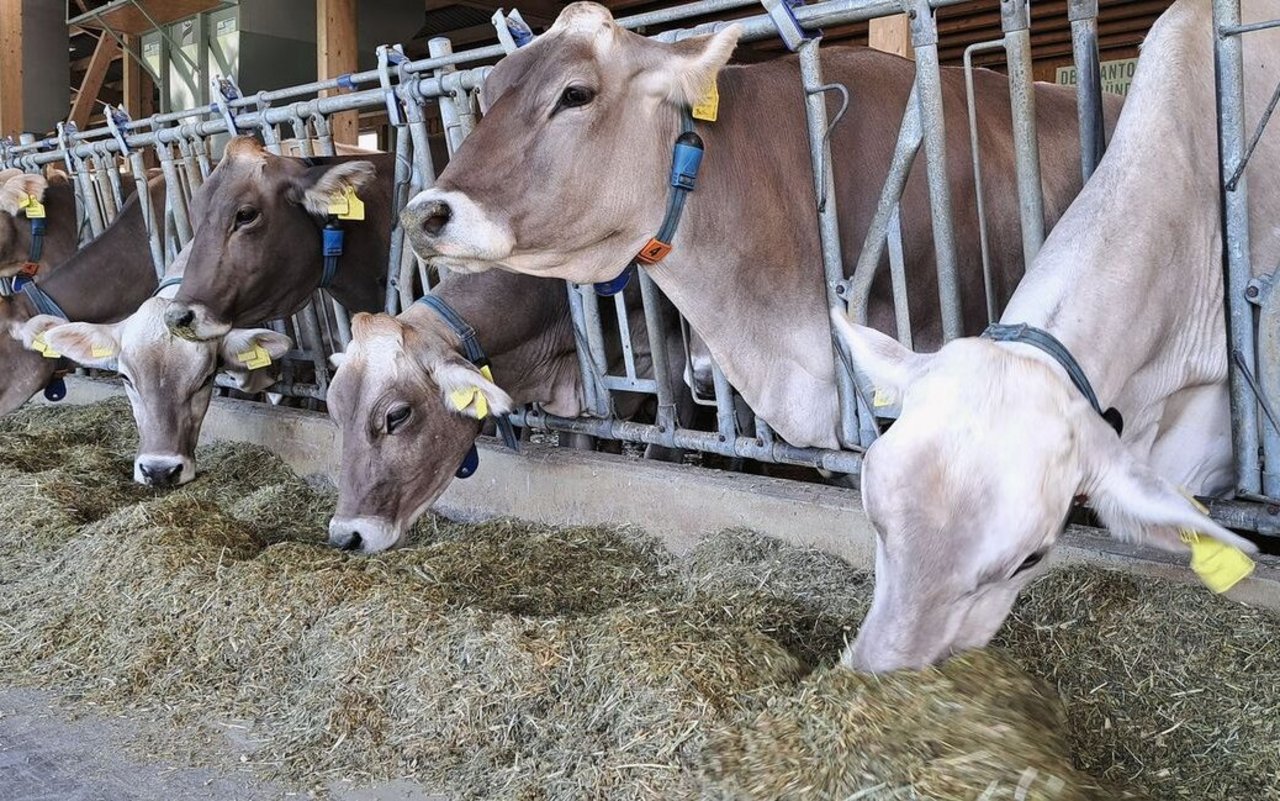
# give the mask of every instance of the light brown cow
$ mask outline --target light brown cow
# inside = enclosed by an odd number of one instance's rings
[[[28,263],[33,261],[44,271],[67,260],[78,248],[77,216],[73,190],[65,174],[55,173],[51,178],[10,168],[0,171],[0,276],[14,276]],[[26,213],[32,199],[44,206],[45,229],[38,259],[32,260],[32,225]]]
[[[666,45],[620,29],[599,4],[573,3],[546,34],[497,64],[482,90],[487,113],[431,189],[414,198],[402,216],[418,255],[443,268],[474,272],[494,268],[593,283],[613,278],[655,233],[663,217],[680,105],[694,102],[715,76],[720,97],[718,121],[695,125],[707,148],[701,172],[666,260],[647,269],[704,340],[728,377],[754,409],[793,445],[837,447],[835,377],[798,62],[794,57],[724,69],[741,29],[732,25],[713,35]],[[852,268],[881,189],[913,78],[913,64],[896,56],[858,48],[827,48],[822,59],[826,79],[846,85],[851,109],[831,135],[846,269]],[[1007,300],[1023,271],[1007,82],[995,72],[978,71],[975,78],[994,277],[998,299]],[[976,334],[986,322],[962,71],[943,70],[949,176],[953,197],[966,331]],[[1041,84],[1036,91],[1046,222],[1054,222],[1081,187],[1074,90]],[[941,343],[928,197],[922,157],[908,183],[901,210],[917,344],[927,348]],[[887,270],[873,296],[873,323],[885,331],[893,325]]]

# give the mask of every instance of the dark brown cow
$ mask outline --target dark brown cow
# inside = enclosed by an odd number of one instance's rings
[[[0,276],[16,275],[32,258],[32,226],[25,213],[30,197],[40,201],[45,211],[45,228],[40,256],[35,262],[44,271],[65,261],[75,252],[78,246],[77,216],[73,189],[66,176],[59,173],[47,179],[43,175],[27,174],[15,169],[0,170]]]
[[[154,291],[157,283],[141,206],[135,196],[127,201],[114,221],[102,234],[38,280],[38,284],[66,313],[70,320],[102,323],[115,321],[131,313]],[[12,335],[0,337],[0,414],[5,414],[19,407],[50,381],[57,367],[58,361],[27,349],[38,330],[24,325],[38,313],[27,295],[0,297],[0,329]],[[149,183],[152,206],[157,212],[164,207],[164,183],[162,178],[153,178]]]
[[[252,137],[238,137],[228,145],[222,160],[192,200],[192,219],[196,224],[183,283],[165,319],[174,334],[196,340],[222,336],[234,325],[247,325],[291,314],[303,308],[321,282],[323,268],[322,233],[331,199],[347,188],[355,190],[365,206],[365,220],[344,223],[344,249],[330,291],[350,311],[375,311],[384,307],[384,285],[392,217],[391,206],[393,155],[385,154],[305,159],[274,156]]]
[[[442,267],[465,271],[494,268],[590,283],[612,279],[658,230],[668,195],[667,184],[682,105],[694,102],[714,77],[720,95],[718,120],[695,124],[707,150],[697,187],[690,197],[669,257],[647,270],[695,328],[743,397],[787,440],[795,445],[837,447],[835,375],[798,60],[792,56],[757,65],[725,67],[741,29],[733,25],[711,36],[666,45],[620,29],[601,5],[575,2],[546,34],[497,64],[482,90],[487,113],[434,185],[411,202],[403,217],[418,255]],[[835,47],[823,50],[824,77],[848,87],[851,107],[831,136],[846,269],[851,271],[883,184],[914,75],[913,62],[874,50]],[[1007,79],[980,69],[975,80],[995,286],[999,300],[1008,299],[1023,271]],[[975,334],[986,322],[962,71],[943,70],[949,180],[953,197],[966,331]],[[916,344],[926,348],[940,345],[940,317],[924,159],[918,158],[902,201],[901,213]],[[1054,222],[1081,188],[1075,95],[1070,88],[1038,85],[1036,95],[1046,222]],[[873,299],[873,323],[886,331],[893,325],[887,271],[883,271]]]

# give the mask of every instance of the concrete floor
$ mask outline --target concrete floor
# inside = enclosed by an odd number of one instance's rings
[[[138,757],[138,743],[156,725],[146,720],[88,715],[72,716],[59,706],[55,694],[29,689],[0,688],[0,798],[4,801],[238,801],[302,801],[316,797],[306,789],[290,788],[255,778],[250,766],[238,765],[230,748],[225,754],[209,753],[217,768],[197,768]],[[392,782],[369,787],[335,786],[329,788],[333,801],[447,801],[445,796],[429,793],[411,782]]]

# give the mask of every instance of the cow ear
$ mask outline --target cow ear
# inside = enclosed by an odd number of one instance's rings
[[[32,196],[38,201],[42,201],[47,187],[47,179],[42,175],[19,173],[11,176],[0,185],[0,210],[15,216],[27,204]]]
[[[1148,466],[1135,458],[1110,427],[1096,414],[1090,413],[1084,421],[1085,433],[1078,439],[1088,466],[1079,490],[1089,498],[1090,505],[1113,534],[1128,541],[1148,543],[1169,551],[1184,552],[1190,549],[1182,534],[1194,532],[1249,553],[1256,553],[1257,546],[1219,525],[1198,509],[1196,504]]]
[[[893,418],[900,413],[903,395],[909,385],[927,365],[932,356],[913,352],[894,339],[872,328],[852,323],[837,309],[831,315],[835,329],[848,353],[858,382],[878,415]]]
[[[55,326],[66,324],[68,320],[52,315],[37,315],[26,320],[9,322],[9,333],[12,338],[22,342],[24,348],[31,349],[34,341],[38,336]]]
[[[491,414],[500,415],[508,413],[514,405],[511,398],[471,363],[460,360],[452,359],[441,362],[432,369],[433,376],[442,394],[445,405],[451,411],[482,420]]]
[[[120,324],[94,324],[78,322],[55,325],[43,332],[43,342],[56,353],[87,367],[112,370],[116,369],[120,348]],[[38,317],[31,320],[35,323]]]
[[[689,38],[663,47],[662,57],[655,65],[643,72],[641,76],[647,91],[677,103],[694,105],[708,92],[721,68],[728,62],[744,30],[742,25],[734,23],[710,35]]]
[[[257,329],[233,329],[224,336],[220,345],[220,355],[222,363],[230,370],[247,371],[261,369],[269,366],[287,354],[292,347],[292,339],[271,329]]]
[[[332,200],[349,188],[358,192],[376,178],[376,168],[372,162],[360,160],[332,163],[309,168],[296,178],[292,189],[291,198],[300,203],[312,214],[323,216],[328,214]]]

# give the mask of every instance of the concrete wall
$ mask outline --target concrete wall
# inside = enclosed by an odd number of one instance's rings
[[[70,70],[68,29],[65,20],[65,3],[52,0],[22,0],[23,98],[23,127],[25,131],[42,132],[53,129],[57,123],[66,117],[70,104]]]

